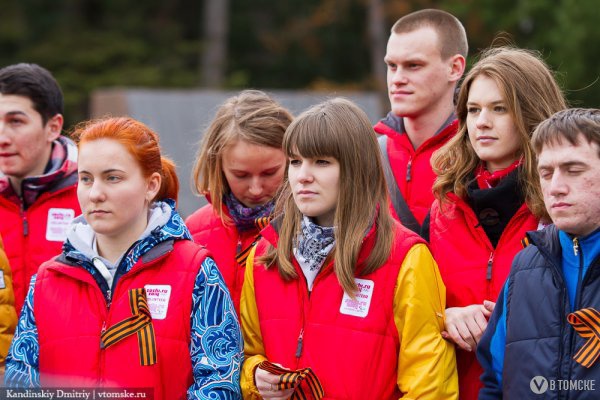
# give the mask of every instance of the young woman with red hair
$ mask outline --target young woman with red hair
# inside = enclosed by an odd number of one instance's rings
[[[242,347],[240,330],[233,305],[217,267],[205,249],[193,243],[189,232],[175,208],[178,186],[174,163],[161,156],[158,136],[144,124],[129,118],[111,118],[84,124],[75,131],[79,139],[78,198],[83,213],[69,227],[62,254],[43,264],[33,278],[7,361],[6,382],[8,386],[98,387],[149,388],[154,399],[211,398],[240,398],[239,371]]]

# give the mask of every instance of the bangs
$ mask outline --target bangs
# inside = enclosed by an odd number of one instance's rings
[[[340,159],[340,148],[338,139],[330,126],[331,122],[322,111],[312,114],[308,114],[301,118],[294,120],[286,132],[283,143],[283,150],[288,157],[301,156],[306,158],[329,157]]]

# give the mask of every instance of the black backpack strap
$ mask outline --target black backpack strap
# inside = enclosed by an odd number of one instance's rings
[[[384,173],[387,183],[388,189],[393,207],[403,226],[420,235],[421,227],[408,206],[400,191],[392,171],[387,151],[387,135],[381,135],[378,139],[379,146],[381,151],[383,164]]]

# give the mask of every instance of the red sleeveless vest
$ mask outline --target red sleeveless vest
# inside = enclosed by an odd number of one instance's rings
[[[44,264],[39,270],[34,293],[34,313],[38,330],[40,383],[44,386],[144,388],[153,388],[155,399],[184,399],[188,388],[193,382],[190,349],[192,294],[195,280],[202,262],[208,254],[207,250],[186,240],[161,243],[145,255],[117,282],[109,309],[100,289],[90,273],[78,266],[67,265],[56,259]],[[147,285],[170,285],[170,296],[165,318],[152,320],[155,332],[157,355],[157,363],[147,366],[140,366],[137,334],[133,334],[109,347],[102,349],[100,345],[100,336],[103,330],[131,316],[128,291]]]
[[[324,388],[326,398],[387,399],[396,399],[400,397],[397,385],[398,356],[400,349],[399,337],[394,319],[393,306],[394,292],[400,268],[407,252],[414,245],[424,241],[396,223],[395,239],[391,256],[385,264],[373,273],[357,277],[372,286],[370,304],[366,316],[349,315],[342,310],[344,292],[333,272],[333,263],[326,264],[317,277],[310,296],[300,267],[295,263],[296,270],[300,278],[289,282],[283,281],[276,267],[265,270],[261,264],[254,267],[254,284],[260,327],[267,359],[291,369],[310,367],[314,370]],[[258,245],[256,258],[265,252],[267,245],[267,239],[276,244],[275,230],[270,227],[262,231],[264,237]],[[373,228],[365,240],[359,256],[359,267],[366,259],[373,245],[376,233]],[[301,349],[298,343],[302,338]]]
[[[50,209],[55,208],[73,211],[73,216],[78,216],[81,212],[76,193],[76,184],[54,192],[47,192],[43,194],[25,211],[21,211],[18,205],[9,201],[5,198],[0,196],[0,234],[4,242],[6,252],[13,275],[13,285],[15,296],[15,307],[18,315],[19,315],[24,302],[32,275],[36,273],[42,263],[61,253],[64,238],[57,240],[47,240],[47,227]]]

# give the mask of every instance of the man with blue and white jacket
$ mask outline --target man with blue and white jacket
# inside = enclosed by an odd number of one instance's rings
[[[600,109],[569,109],[558,112],[538,126],[532,138],[534,148],[538,156],[538,168],[545,204],[554,224],[541,231],[527,233],[529,245],[515,257],[509,277],[500,295],[492,317],[477,350],[477,356],[484,369],[482,379],[484,386],[478,399],[598,399],[600,389],[600,269]]]

